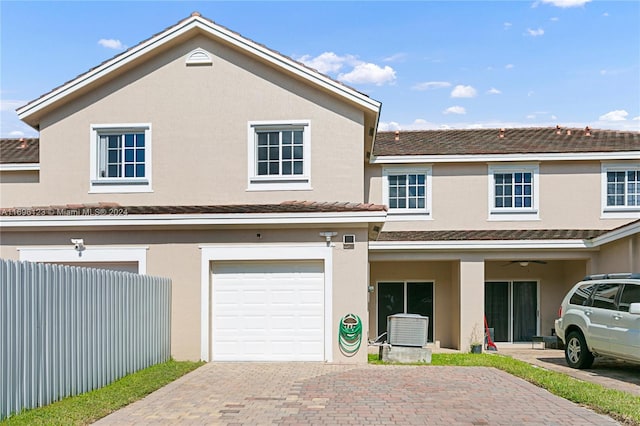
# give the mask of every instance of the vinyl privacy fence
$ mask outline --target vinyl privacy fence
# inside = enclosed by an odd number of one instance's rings
[[[0,420],[23,409],[46,405],[57,400],[101,387],[137,370],[168,360],[170,356],[170,323],[171,283],[170,279],[120,272],[58,265],[0,260]]]

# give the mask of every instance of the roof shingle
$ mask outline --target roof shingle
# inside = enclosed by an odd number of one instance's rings
[[[415,241],[488,241],[511,240],[581,240],[595,238],[610,231],[608,230],[576,230],[564,229],[560,230],[538,229],[536,230],[459,230],[437,231],[402,231],[384,232],[380,233],[377,241]]]
[[[386,211],[386,207],[382,205],[361,203],[333,202],[288,201],[277,204],[253,204],[219,205],[164,206],[121,206],[116,203],[76,204],[28,207],[13,207],[0,209],[0,216],[60,216],[99,215],[109,214],[110,208],[116,208],[117,214],[136,215],[153,215],[192,214],[254,214],[277,213],[331,213],[375,211],[380,212]]]
[[[640,151],[640,132],[609,130],[590,130],[591,136],[585,136],[585,129],[562,129],[552,128],[504,128],[503,137],[500,137],[501,129],[439,130],[428,130],[399,132],[397,141],[395,132],[379,132],[376,137],[373,155],[377,156],[426,155],[472,155],[495,154],[567,153],[608,152]]]
[[[39,163],[39,139],[35,138],[21,138],[19,139],[0,139],[0,164],[16,164]]]

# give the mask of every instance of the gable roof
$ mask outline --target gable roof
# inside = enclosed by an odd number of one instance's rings
[[[380,111],[381,104],[366,95],[290,58],[238,34],[194,12],[191,16],[183,20],[120,54],[119,54],[34,100],[16,110],[19,118],[37,129],[40,117],[38,113],[54,107],[82,88],[99,83],[113,72],[152,52],[156,49],[190,32],[200,32],[219,40],[232,45],[248,54],[279,68],[283,71],[301,78],[314,85],[320,87],[377,115]]]
[[[609,130],[589,130],[590,136],[586,135],[586,129],[530,128],[512,128],[508,129],[433,130],[398,132],[378,132],[373,149],[373,157],[392,156],[449,156],[472,155],[545,154],[608,153],[640,151],[640,132]]]
[[[35,138],[21,138],[19,139],[0,139],[0,164],[34,164],[39,163],[39,139]]]

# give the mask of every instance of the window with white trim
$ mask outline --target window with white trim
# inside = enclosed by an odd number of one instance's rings
[[[489,166],[489,173],[490,215],[497,217],[503,217],[510,220],[514,218],[508,215],[533,215],[537,216],[538,210],[538,181],[539,169],[537,165],[504,166],[500,165],[498,166]],[[530,217],[520,217],[528,219]]]
[[[309,121],[289,121],[285,122],[249,122],[249,189],[268,190],[310,189],[310,128]]]
[[[151,126],[147,124],[127,124],[123,125],[91,125],[91,192],[147,192],[151,190]]]
[[[640,211],[640,164],[603,164],[603,171],[602,175],[603,183],[603,209],[605,212],[626,211]]]
[[[429,215],[431,208],[431,167],[423,167],[419,168],[384,168],[383,173],[384,182],[383,189],[383,203],[388,206],[390,214],[416,214]]]

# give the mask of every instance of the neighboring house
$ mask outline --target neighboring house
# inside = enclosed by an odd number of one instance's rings
[[[19,118],[41,132],[38,140],[0,140],[1,258],[112,268],[169,277],[173,280],[172,353],[178,359],[231,360],[305,360],[339,362],[366,362],[365,347],[352,357],[341,350],[338,337],[340,319],[349,312],[361,317],[367,341],[382,332],[387,314],[405,311],[430,315],[430,339],[444,347],[467,349],[474,331],[482,332],[484,312],[499,342],[530,341],[533,334],[550,334],[560,300],[573,283],[589,273],[640,269],[640,133],[598,131],[533,129],[400,132],[376,132],[381,104],[361,93],[195,14],[18,109]]]
[[[583,129],[543,128],[512,129],[451,130],[378,133],[366,174],[369,185],[369,201],[390,206],[385,224],[377,239],[369,243],[370,279],[376,290],[369,304],[370,334],[381,333],[385,328],[385,315],[400,310],[422,313],[432,318],[430,335],[443,346],[465,348],[476,329],[483,330],[483,313],[498,342],[530,342],[533,335],[551,335],[560,301],[573,284],[589,273],[639,271],[640,264],[640,133]]]

